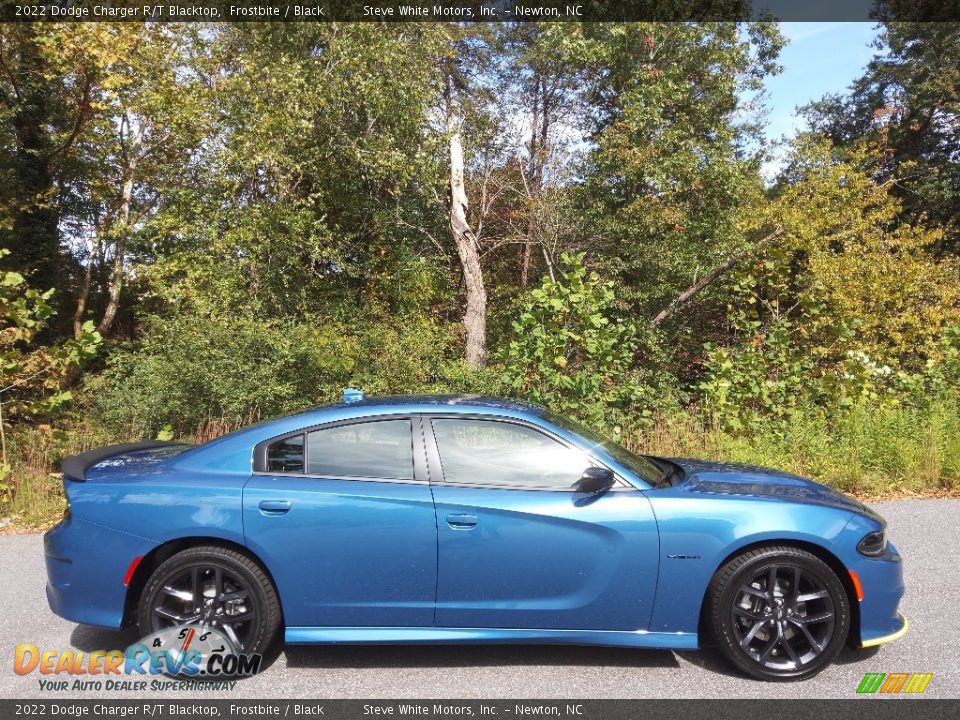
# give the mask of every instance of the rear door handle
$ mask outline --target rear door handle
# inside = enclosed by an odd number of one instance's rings
[[[478,516],[471,514],[448,514],[446,520],[449,526],[454,529],[469,529],[475,527],[478,523]]]
[[[288,500],[264,500],[259,503],[259,508],[262,514],[267,515],[282,515],[286,513],[291,509],[292,503]]]

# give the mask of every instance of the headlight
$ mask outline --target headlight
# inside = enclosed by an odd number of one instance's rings
[[[886,550],[887,543],[885,536],[885,530],[880,530],[866,534],[857,546],[857,550],[862,554],[871,557],[875,557],[883,555]]]

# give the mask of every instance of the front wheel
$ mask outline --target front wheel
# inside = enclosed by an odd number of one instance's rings
[[[747,674],[765,680],[799,680],[811,677],[833,661],[844,646],[850,627],[850,607],[846,591],[834,571],[816,556],[801,549],[787,546],[769,546],[748,551],[730,561],[717,572],[711,584],[708,596],[709,625],[720,650],[732,664]]]
[[[196,625],[213,628],[227,637],[237,652],[263,654],[276,636],[281,622],[279,601],[270,579],[258,564],[242,553],[218,546],[202,546],[188,549],[174,555],[159,565],[147,581],[140,599],[138,614],[139,632],[145,636],[180,625]]]

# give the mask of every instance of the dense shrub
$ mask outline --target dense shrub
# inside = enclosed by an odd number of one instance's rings
[[[329,322],[266,321],[246,318],[197,317],[185,322],[182,317],[175,321],[154,317],[146,325],[144,334],[137,344],[121,347],[111,355],[106,371],[87,382],[86,393],[93,413],[116,431],[153,435],[169,424],[174,435],[185,435],[212,419],[236,425],[338,400],[344,387],[357,386],[372,394],[468,391],[498,391],[493,375],[468,373],[457,356],[456,338],[451,328],[416,317],[386,321],[372,320],[363,325]]]

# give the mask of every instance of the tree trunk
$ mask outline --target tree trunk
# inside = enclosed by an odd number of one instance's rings
[[[463,320],[466,333],[466,362],[469,367],[476,369],[485,366],[486,342],[486,307],[487,299],[480,262],[477,239],[467,219],[468,202],[465,189],[463,152],[459,126],[453,119],[452,114],[448,121],[450,173],[450,227],[463,272],[466,295],[466,309]]]
[[[88,242],[88,249],[89,255],[80,292],[78,298],[73,318],[74,337],[78,340],[82,333],[83,318],[85,313],[91,286],[94,265],[100,262],[101,248],[101,242],[100,231],[97,223],[94,229],[94,234]]]
[[[126,239],[130,229],[129,225],[134,175],[142,146],[143,134],[143,127],[140,123],[134,133],[129,153],[121,199],[119,230],[114,248],[113,268],[111,275],[108,300],[103,316],[96,330],[103,335],[109,334],[117,314],[123,279],[123,265],[125,254]]]

